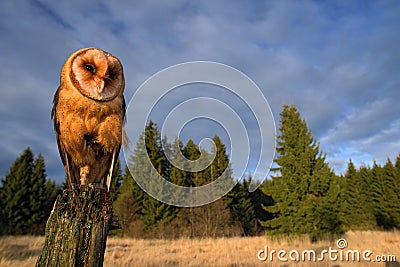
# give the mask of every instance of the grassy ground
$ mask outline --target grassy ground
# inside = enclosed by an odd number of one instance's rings
[[[325,253],[323,262],[301,261],[297,263],[290,260],[289,253],[294,257],[299,253],[300,259],[304,250],[314,250],[318,259],[323,251],[331,249],[340,251],[337,246],[336,241],[323,241],[312,243],[305,239],[285,240],[280,240],[263,237],[233,238],[203,239],[151,240],[116,238],[108,238],[104,266],[116,266],[120,267],[127,266],[255,266],[378,266],[400,266],[400,232],[387,232],[369,231],[367,232],[350,232],[344,235],[348,245],[343,251],[343,261],[340,261],[340,252],[332,252],[332,257],[338,255],[338,260],[334,261],[329,260],[329,252]],[[44,241],[44,237],[18,236],[0,237],[0,266],[34,266]],[[368,255],[371,260],[375,260],[377,255],[395,255],[397,262],[387,263],[367,262],[363,261],[352,263],[344,261],[348,250],[358,250],[362,253],[366,250],[372,250],[372,254]],[[263,250],[267,244],[269,255],[272,250],[284,250],[288,253],[282,256],[289,262],[280,262],[277,257],[277,252],[273,254],[272,263],[269,256],[265,261],[260,261],[257,256],[258,250]],[[261,257],[266,256],[262,252]]]

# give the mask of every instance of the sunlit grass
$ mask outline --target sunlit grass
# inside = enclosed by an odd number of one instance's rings
[[[184,238],[175,240],[155,239],[149,240],[109,237],[107,243],[104,266],[116,266],[120,267],[127,266],[400,266],[398,265],[387,265],[383,263],[361,262],[352,263],[336,261],[330,261],[326,254],[324,262],[303,262],[297,264],[291,261],[282,264],[276,257],[271,263],[270,258],[263,262],[257,258],[257,252],[267,245],[269,250],[284,250],[288,252],[295,250],[301,252],[305,250],[314,250],[318,253],[327,248],[338,249],[335,241],[321,241],[311,244],[306,237],[292,240],[263,237],[193,239]],[[0,237],[0,266],[34,266],[44,241],[44,237],[18,236]],[[397,261],[400,262],[400,232],[389,232],[367,231],[365,232],[349,232],[343,236],[348,241],[348,250],[369,250],[373,252],[371,258],[378,254],[391,255],[397,256]]]

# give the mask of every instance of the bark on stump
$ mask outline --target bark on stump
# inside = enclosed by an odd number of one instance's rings
[[[65,190],[58,197],[46,225],[45,236],[45,242],[40,256],[37,261],[36,266],[83,266],[94,267],[103,266],[104,255],[106,246],[107,235],[110,228],[113,217],[112,204],[112,199],[108,190],[94,188],[87,186],[79,186],[71,190]]]

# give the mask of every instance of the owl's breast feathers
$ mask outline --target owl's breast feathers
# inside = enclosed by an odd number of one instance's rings
[[[119,151],[122,144],[123,124],[125,113],[125,102],[122,94],[110,101],[104,102],[93,100],[83,96],[76,90],[71,90],[67,87],[61,85],[55,94],[52,115],[57,140],[60,152],[64,165],[66,160],[62,152],[66,153],[77,166],[90,165],[93,161],[98,160],[106,155],[110,155],[114,151]]]

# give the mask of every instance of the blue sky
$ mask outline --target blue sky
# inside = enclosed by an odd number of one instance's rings
[[[400,5],[398,1],[183,1],[94,1],[6,0],[0,2],[0,61],[2,65],[0,72],[2,96],[0,100],[0,177],[4,177],[10,165],[25,148],[30,146],[35,154],[42,153],[45,158],[49,177],[60,182],[65,176],[58,154],[50,116],[53,95],[59,84],[59,72],[63,63],[72,52],[83,47],[96,46],[114,54],[120,58],[124,66],[126,82],[125,97],[128,102],[139,86],[153,74],[169,66],[187,61],[208,60],[230,65],[248,75],[260,88],[268,101],[277,123],[283,103],[295,104],[325,153],[330,164],[338,173],[344,171],[350,158],[357,164],[384,163],[388,157],[394,159],[400,151],[400,53],[398,47],[400,40]],[[187,126],[186,137],[196,133],[199,138],[219,132],[218,127],[205,127]],[[236,107],[237,100],[221,93],[219,98]],[[177,103],[166,98],[164,105],[171,108]]]

